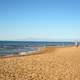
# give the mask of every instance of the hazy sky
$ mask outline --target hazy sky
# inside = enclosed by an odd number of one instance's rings
[[[80,38],[80,0],[0,0],[0,40],[5,40],[28,39],[32,39],[36,38],[41,39],[75,39]]]

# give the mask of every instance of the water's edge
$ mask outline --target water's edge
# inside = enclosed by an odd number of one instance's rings
[[[40,41],[41,42],[34,41],[36,42],[32,41],[0,41],[0,56],[7,56],[20,55],[31,54],[40,50],[40,48],[46,47],[49,46],[74,46],[75,44],[75,42],[46,42],[42,41],[44,42]],[[79,44],[80,44],[80,43],[79,42]]]

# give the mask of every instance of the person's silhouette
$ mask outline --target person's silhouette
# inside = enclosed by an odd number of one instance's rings
[[[78,45],[78,41],[75,42],[76,47],[80,46]]]

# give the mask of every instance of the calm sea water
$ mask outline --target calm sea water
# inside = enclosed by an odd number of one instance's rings
[[[39,42],[29,41],[0,41],[0,56],[8,55],[13,54],[17,54],[21,52],[25,52],[34,51],[38,50],[39,47],[50,46],[66,46],[75,45],[75,43],[73,42],[45,42],[39,41],[41,42],[37,41]],[[36,49],[36,47],[37,47],[37,48]]]

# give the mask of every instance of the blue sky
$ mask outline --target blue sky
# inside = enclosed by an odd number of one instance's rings
[[[23,39],[21,40],[27,39],[25,40],[42,39],[80,39],[80,0],[0,0],[0,40],[18,40]]]

